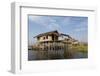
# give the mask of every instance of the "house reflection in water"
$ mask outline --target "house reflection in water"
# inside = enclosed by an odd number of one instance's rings
[[[41,57],[38,59],[63,59],[67,57],[68,57],[68,54],[67,53],[70,49],[71,51],[71,46],[74,45],[78,45],[78,41],[74,39],[70,36],[66,34],[60,33],[56,30],[54,31],[52,31],[40,34],[34,37],[35,39],[36,37],[37,41],[32,47],[32,48],[34,51],[38,51],[38,57]],[[71,57],[72,59],[72,56]]]

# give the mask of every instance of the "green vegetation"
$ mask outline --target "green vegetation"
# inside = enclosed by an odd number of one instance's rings
[[[78,52],[87,53],[88,51],[88,45],[82,44],[76,46],[72,46],[72,50],[73,49]]]

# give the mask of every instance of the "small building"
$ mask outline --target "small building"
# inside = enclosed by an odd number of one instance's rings
[[[39,43],[46,42],[61,42],[61,41],[65,42],[69,42],[71,45],[72,40],[71,36],[70,36],[66,34],[60,33],[56,30],[54,31],[52,31],[40,34],[34,37],[35,38],[37,38],[37,42]]]
[[[38,47],[43,50],[43,49],[48,48],[50,49],[54,48],[54,50],[56,46],[57,50],[59,48],[64,48],[65,44],[70,45],[72,44],[72,40],[71,36],[70,36],[66,34],[60,33],[56,30],[54,31],[52,31],[40,34],[34,37],[35,38],[37,38],[37,42],[34,47]]]

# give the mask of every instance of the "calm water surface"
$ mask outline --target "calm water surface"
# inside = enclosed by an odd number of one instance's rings
[[[45,52],[43,51],[44,52],[40,51],[42,52],[32,50],[28,50],[28,60],[47,60],[48,58],[48,52]],[[74,54],[72,59],[79,58],[87,58],[87,56],[88,58],[87,53],[83,53],[79,52]],[[61,51],[59,55],[60,58],[57,59],[64,59],[64,56],[63,58]]]

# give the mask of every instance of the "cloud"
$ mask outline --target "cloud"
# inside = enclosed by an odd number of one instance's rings
[[[86,28],[77,28],[73,31],[75,32],[86,31],[88,29]]]
[[[72,23],[70,22],[72,21],[70,17],[67,17],[63,19],[61,23],[63,26],[66,26]]]
[[[34,21],[36,21],[40,18],[42,17],[40,16],[29,16],[29,20]]]
[[[77,27],[86,26],[88,23],[88,18],[86,17],[73,17],[69,16],[65,18],[64,18],[62,22],[63,26],[66,26],[71,27],[69,26],[73,27]]]
[[[29,21],[30,19],[33,23],[34,25],[34,22],[45,28],[46,28],[50,30],[56,30],[60,28],[60,26],[57,22],[56,19],[51,18],[53,17],[45,16],[29,16]]]
[[[49,18],[48,19],[48,23],[47,24],[49,25],[46,25],[46,28],[50,30],[56,30],[60,29],[60,25],[59,24],[56,20],[57,19]]]
[[[46,27],[51,30],[56,30],[60,29],[60,28],[59,24],[55,23],[51,23]]]

